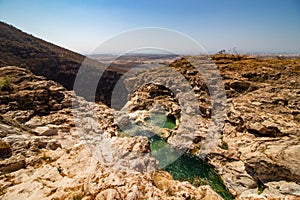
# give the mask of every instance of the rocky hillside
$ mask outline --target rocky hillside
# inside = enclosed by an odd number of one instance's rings
[[[84,60],[85,66],[90,73],[84,75],[89,77],[85,80],[85,84],[89,86],[89,80],[97,78],[98,70],[100,69],[104,69],[105,66],[99,62],[89,59],[84,56],[42,40],[24,32],[12,26],[2,22],[0,22],[0,67],[9,66],[17,66],[23,68],[28,69],[37,75],[46,77],[47,79],[55,81],[63,85],[66,89],[71,90],[73,89],[75,79],[78,71]],[[118,66],[113,65],[105,70],[98,84],[96,95],[94,93],[83,90],[76,91],[76,93],[92,101],[96,98],[97,101],[101,101],[109,105],[111,92],[113,87],[118,80],[122,73]],[[86,77],[82,77],[84,80]],[[107,87],[103,87],[104,84]]]
[[[68,50],[57,46],[30,35],[19,30],[14,27],[4,23],[0,22],[0,67],[12,65],[18,66],[29,69],[36,74],[44,76],[51,80],[59,82],[67,88],[71,89],[78,70],[81,64],[85,57],[81,55]]]

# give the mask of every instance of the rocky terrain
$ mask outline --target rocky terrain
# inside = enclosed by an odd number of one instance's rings
[[[247,57],[236,58],[231,56],[216,56],[215,59],[218,66],[224,79],[227,96],[227,114],[226,121],[220,143],[220,148],[210,155],[210,162],[216,166],[223,177],[228,186],[241,196],[246,196],[257,190],[257,187],[264,189],[262,195],[270,198],[299,198],[299,182],[300,178],[299,169],[300,165],[299,160],[299,132],[300,128],[299,115],[300,84],[299,79],[300,72],[299,59],[291,59],[267,58],[263,59]],[[254,195],[255,198],[263,198],[258,196]],[[296,195],[293,197],[288,195]]]
[[[1,174],[0,181],[1,189],[0,194],[2,199],[211,199],[222,199],[209,185],[192,186],[189,182],[174,180],[170,174],[160,170],[157,161],[149,155],[150,149],[148,138],[144,136],[124,137],[120,136],[120,128],[128,127],[126,120],[120,111],[116,112],[104,104],[88,102],[57,83],[35,75],[25,69],[12,66],[0,68],[0,104],[1,108],[0,139],[0,168]],[[213,165],[232,194],[238,199],[300,199],[299,153],[300,147],[299,139],[300,121],[300,86],[299,77],[300,59],[256,58],[247,56],[225,55],[215,55],[213,58],[222,76],[226,94],[226,114],[223,127],[215,145],[203,158]],[[193,142],[188,143],[190,152],[196,155],[200,155],[211,123],[212,107],[208,88],[200,74],[186,59],[181,59],[169,64],[171,68],[186,77],[195,92],[199,111],[182,109],[180,98],[184,98],[180,92],[173,90],[164,72],[166,68],[155,69],[166,81],[165,85],[171,88],[158,85],[153,78],[153,72],[147,70],[134,78],[124,79],[128,88],[143,85],[134,91],[125,107],[130,119],[138,123],[136,113],[153,109],[157,105],[161,105],[168,117],[173,117],[177,124],[174,130],[164,128],[157,130],[158,134],[176,146],[178,137],[184,135]],[[184,123],[184,115],[193,120]],[[192,115],[197,116],[199,120],[194,123]],[[188,129],[189,122],[197,125]],[[102,150],[101,154],[94,153],[95,149]],[[192,109],[195,105],[185,104]],[[181,124],[187,125],[180,128]],[[144,82],[152,82],[145,85]]]
[[[94,157],[86,139],[82,139],[80,132],[88,133],[96,137],[100,133],[122,148],[126,152],[149,152],[149,143],[146,138],[140,136],[132,138],[116,138],[117,128],[113,121],[112,109],[103,104],[89,103],[79,97],[75,100],[82,109],[88,108],[96,113],[96,117],[101,128],[96,130],[88,126],[91,113],[84,111],[84,120],[76,127],[73,116],[77,109],[72,109],[72,99],[73,93],[64,89],[60,84],[47,80],[43,77],[37,76],[24,69],[12,66],[0,68],[1,86],[0,100],[1,104],[1,146],[0,172],[1,199],[187,199],[203,199],[222,199],[208,186],[193,187],[189,182],[175,181],[168,172],[150,170],[144,173],[136,171],[132,172],[118,170],[104,164]]]
[[[299,177],[300,158],[299,133],[300,128],[299,115],[300,84],[299,79],[300,67],[299,59],[262,58],[234,55],[215,55],[213,59],[221,73],[226,93],[226,111],[225,122],[216,144],[204,158],[215,167],[232,193],[239,199],[298,199],[300,194]],[[168,71],[162,67],[158,69],[142,70],[137,75],[125,80],[129,90],[145,84],[131,95],[131,100],[127,105],[129,111],[153,109],[153,104],[161,104],[168,114],[176,118],[177,125],[183,122],[182,109],[178,102],[181,92],[175,94],[171,91],[174,85],[182,83],[182,79],[174,80]],[[170,131],[158,133],[170,143],[174,142],[174,138],[179,135],[184,135],[194,142],[190,145],[190,151],[197,155],[201,155],[202,146],[207,142],[205,138],[213,119],[211,119],[212,103],[209,95],[209,91],[201,74],[187,61],[194,59],[192,58],[178,60],[170,64],[173,69],[181,73],[190,82],[197,97],[200,114],[199,120],[196,124],[197,130],[177,129]],[[192,117],[198,113],[187,111],[190,127],[195,127]],[[183,146],[183,141],[174,143]],[[157,86],[156,82],[166,86]],[[193,132],[185,135],[188,131]]]

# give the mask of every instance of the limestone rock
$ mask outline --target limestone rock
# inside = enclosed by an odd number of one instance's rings
[[[1,77],[5,77],[10,80],[10,86],[12,90],[8,92],[2,92],[0,99],[1,105],[4,109],[1,110],[1,112],[5,111],[24,110],[33,110],[37,114],[48,114],[52,110],[56,110],[62,107],[60,104],[65,97],[64,92],[61,85],[52,81],[46,80],[45,78],[34,75],[27,70],[17,67],[12,66],[1,68],[0,73]],[[17,116],[19,121],[23,122],[27,121],[30,117],[30,115]]]
[[[21,123],[25,123],[26,122],[33,116],[34,112],[33,110],[17,110],[13,111],[9,111],[4,115],[8,116],[14,120],[15,120]]]
[[[54,125],[47,125],[49,126],[37,127],[33,130],[37,133],[38,136],[53,136],[58,134],[59,127]]]
[[[0,130],[0,138],[6,137],[7,136],[7,132],[1,129]]]
[[[23,159],[25,158],[19,157],[10,157],[10,158],[3,160],[0,161],[0,171],[3,172],[11,172],[16,171],[20,169],[25,168],[26,164],[25,160]]]
[[[62,146],[59,142],[54,140],[49,140],[51,141],[48,141],[46,148],[52,150],[56,150],[58,148],[62,148]]]
[[[97,195],[95,199],[96,200],[111,200],[120,199],[120,196],[117,190],[113,189],[107,189],[103,191],[98,194]]]
[[[197,104],[191,105],[193,99],[181,93],[188,88],[181,84],[181,79],[170,79],[166,69],[159,69],[160,79],[154,80],[150,70],[125,80],[127,89],[135,89],[129,97],[129,101],[126,105],[129,112],[118,120],[113,109],[101,103],[87,102],[84,98],[76,96],[73,91],[67,91],[59,84],[34,75],[27,70],[16,67],[8,67],[0,68],[0,76],[11,78],[11,85],[0,93],[0,123],[1,151],[0,172],[1,199],[72,199],[81,198],[86,200],[95,198],[104,199],[222,199],[208,185],[196,188],[187,182],[175,181],[169,173],[158,170],[157,160],[150,156],[150,148],[148,139],[141,135],[134,137],[120,137],[119,128],[144,121],[132,115],[139,113],[147,119],[147,111],[160,105],[168,115],[176,117],[176,128],[171,131],[159,129],[168,141],[183,145],[178,135],[185,136],[192,143],[189,147],[191,152],[198,154],[209,132],[210,124],[214,124],[216,119],[210,119],[213,109],[224,106],[219,101],[212,104],[206,84],[200,73],[186,59],[180,59],[170,64],[171,69],[181,73],[194,91]],[[236,55],[217,55],[215,60],[225,84],[227,99],[225,122],[219,133],[216,145],[212,146],[205,158],[217,171],[232,194],[238,199],[299,199],[300,162],[299,116],[300,112],[299,89],[299,60],[295,59],[277,60]],[[94,155],[96,148],[102,146],[108,155],[114,155],[106,163]],[[214,77],[209,77],[212,88],[222,87]],[[196,114],[201,115],[195,120],[191,119]],[[178,101],[181,97],[185,102]],[[76,115],[80,120],[75,121]]]

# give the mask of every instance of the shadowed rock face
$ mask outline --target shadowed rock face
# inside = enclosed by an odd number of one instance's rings
[[[87,73],[83,75],[85,87],[84,89],[75,91],[76,93],[90,101],[100,101],[110,105],[111,93],[116,83],[119,79],[123,71],[117,69],[116,66],[109,66],[102,75],[101,78],[96,75],[103,72],[105,67],[102,63],[89,59],[82,55],[60,47],[23,32],[10,25],[0,22],[0,67],[9,66],[17,66],[26,69],[28,69],[36,75],[43,76],[50,80],[56,81],[69,90],[73,90],[74,83],[79,70],[83,62],[85,63]],[[89,80],[95,80],[93,79],[100,80],[97,85],[97,90],[92,91],[90,90],[86,91],[90,84]]]
[[[58,82],[65,86],[68,89],[72,89],[73,83],[75,79],[78,70],[82,62],[85,58],[84,56],[68,50],[49,43],[33,36],[25,33],[7,24],[0,22],[0,67],[11,65],[29,69],[37,75],[41,75]]]
[[[12,112],[18,110],[33,110],[34,112],[28,115],[41,114],[46,114],[50,112],[50,111],[59,110],[66,106],[66,102],[64,102],[64,96],[63,92],[65,89],[59,84],[53,81],[46,81],[45,78],[36,76],[30,73],[28,70],[15,67],[7,67],[1,68],[0,73],[1,79],[6,81],[7,87],[10,89],[2,89],[0,98],[1,108],[1,114],[9,111]]]

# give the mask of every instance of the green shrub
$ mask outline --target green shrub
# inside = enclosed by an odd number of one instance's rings
[[[42,157],[41,158],[42,160],[47,161],[51,161],[51,157],[48,156],[44,153]]]
[[[263,192],[267,187],[267,186],[263,184],[259,179],[257,183],[258,187],[257,192],[259,195],[263,193]]]
[[[0,89],[1,93],[3,91],[10,91],[11,89],[10,82],[8,78],[4,77],[0,77]]]
[[[219,147],[225,150],[229,150],[227,149],[229,148],[227,143],[226,142],[222,140],[221,146],[220,144]]]
[[[84,194],[82,193],[78,193],[80,194],[74,194],[72,198],[74,200],[81,200],[84,196]]]

